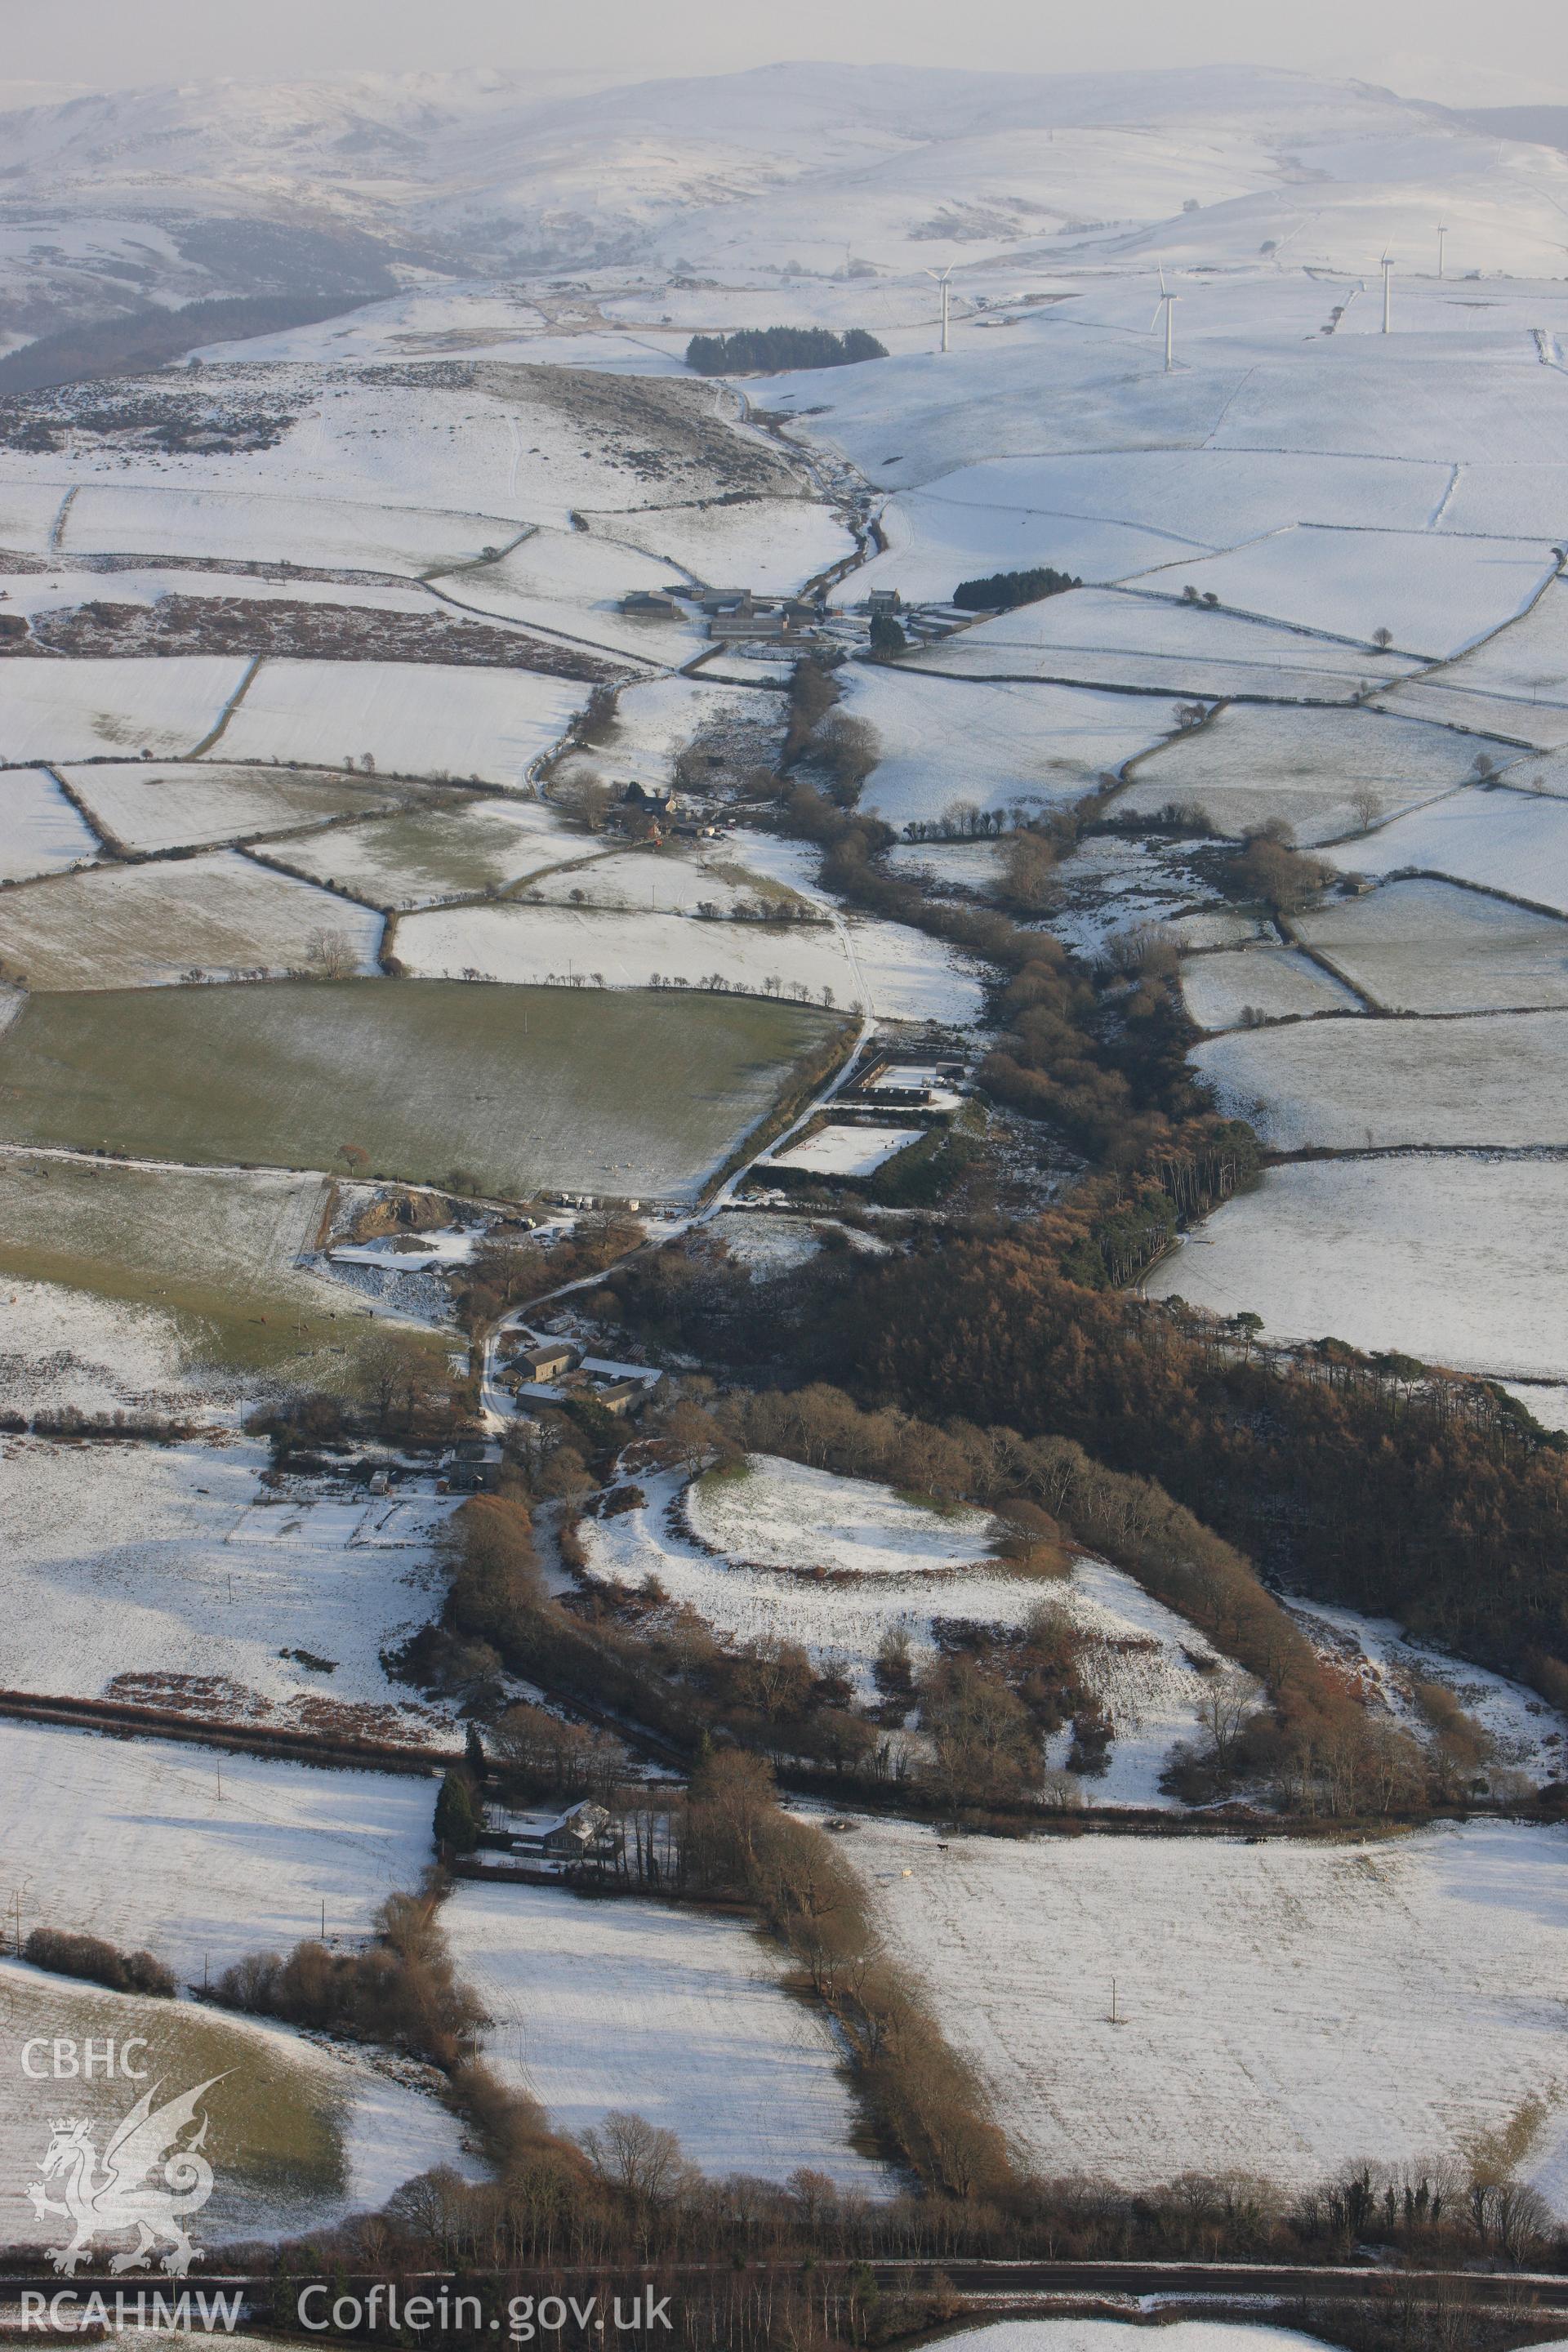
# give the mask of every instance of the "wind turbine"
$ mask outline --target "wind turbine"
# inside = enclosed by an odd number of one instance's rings
[[[1161,292],[1154,315],[1151,324],[1151,332],[1158,323],[1162,308],[1164,315],[1164,371],[1171,372],[1174,366],[1173,351],[1173,304],[1182,298],[1167,289],[1162,266],[1160,269]]]
[[[950,291],[949,281],[954,264],[950,264],[947,268],[940,272],[928,269],[923,273],[937,280],[941,290],[941,334],[940,352],[944,354],[949,352]]]
[[[1440,280],[1446,277],[1445,250],[1446,238],[1448,232],[1447,226],[1439,225],[1436,232],[1438,239],[1438,268],[1437,274]]]
[[[1380,264],[1383,272],[1384,287],[1384,298],[1382,332],[1385,335],[1391,333],[1391,275],[1393,264],[1386,249]]]

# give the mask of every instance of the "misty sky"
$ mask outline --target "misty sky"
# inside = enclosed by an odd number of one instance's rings
[[[616,78],[725,70],[792,58],[831,58],[1034,70],[1179,64],[1233,58],[1387,77],[1393,61],[1433,60],[1459,77],[1454,87],[1412,91],[1463,102],[1465,68],[1479,69],[1474,99],[1517,102],[1539,81],[1546,97],[1568,97],[1568,6],[1556,0],[1114,0],[1110,6],[1063,0],[787,0],[770,7],[747,0],[0,0],[0,79],[107,86],[225,76],[267,79],[372,71],[400,72],[473,64],[608,70]],[[1402,88],[1422,79],[1412,64]]]

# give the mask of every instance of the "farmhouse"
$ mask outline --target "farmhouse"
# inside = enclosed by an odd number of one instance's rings
[[[647,787],[635,780],[626,786],[622,803],[635,814],[643,814],[657,818],[664,818],[676,803],[676,797],[669,790],[660,790],[658,786]]]
[[[580,1350],[572,1344],[563,1341],[542,1341],[521,1350],[516,1359],[517,1369],[536,1382],[554,1381],[574,1370],[580,1360]]]
[[[645,1394],[645,1384],[637,1379],[621,1379],[608,1381],[595,1388],[593,1400],[614,1415],[624,1416],[635,1402]]]
[[[500,1446],[491,1441],[463,1440],[441,1461],[441,1472],[450,1489],[465,1492],[491,1492],[499,1486],[503,1461]]]
[[[634,591],[620,599],[620,610],[626,616],[655,620],[680,620],[683,616],[680,607],[672,596],[653,591]]]
[[[517,1812],[494,1804],[484,1807],[484,1841],[517,1857],[561,1863],[615,1860],[622,1851],[623,1837],[606,1809],[585,1799],[557,1813]]]

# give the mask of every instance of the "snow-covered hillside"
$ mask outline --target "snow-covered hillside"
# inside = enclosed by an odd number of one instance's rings
[[[389,264],[461,271],[662,264],[694,272],[876,272],[1032,253],[1124,255],[1158,232],[1170,260],[1227,263],[1289,240],[1290,259],[1358,268],[1373,261],[1391,232],[1423,236],[1445,215],[1468,240],[1476,261],[1541,271],[1561,267],[1553,186],[1568,191],[1568,158],[1488,135],[1442,110],[1367,84],[1245,67],[1111,74],[1010,75],[793,62],[737,74],[604,87],[608,78],[481,69],[313,82],[184,84],[17,102],[5,119],[11,210],[0,247],[0,319],[15,343],[60,318],[112,315],[136,302],[188,300],[264,287],[372,285]],[[545,305],[569,331],[585,321],[570,301]],[[671,304],[636,323],[657,333]]]

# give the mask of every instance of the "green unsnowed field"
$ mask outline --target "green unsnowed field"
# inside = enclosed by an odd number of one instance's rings
[[[352,1294],[295,1265],[299,1253],[312,1247],[331,1189],[321,1178],[128,1168],[112,1162],[67,1160],[0,1153],[0,1278],[56,1284],[169,1318],[179,1357],[187,1368],[264,1372],[321,1387],[353,1385],[362,1350],[384,1343],[385,1326],[359,1315]],[[399,1328],[400,1340],[439,1371],[446,1353],[440,1339]]]
[[[369,1172],[431,1181],[463,1170],[485,1191],[513,1197],[560,1186],[614,1195],[689,1193],[768,1109],[802,1056],[823,1047],[840,1024],[799,1006],[719,996],[571,991],[410,981],[277,983],[32,997],[0,1042],[0,1140],[106,1149],[154,1159],[331,1169],[346,1143],[367,1155]]]
[[[0,2242],[37,2242],[41,2231],[24,2194],[47,2144],[52,2118],[68,2115],[90,2119],[99,2150],[145,2085],[116,2080],[27,2081],[21,2069],[21,2047],[34,2036],[104,2039],[144,2035],[151,2047],[141,2060],[167,2097],[218,2076],[203,2106],[211,2120],[205,2148],[218,2184],[195,2230],[207,2242],[279,2226],[308,2227],[316,2210],[339,2204],[348,2185],[343,2144],[347,2088],[308,2046],[234,2024],[187,2004],[104,1993],[82,1985],[9,1968],[0,1984],[6,2007],[0,2045],[7,2059],[7,2097],[0,2110]]]

